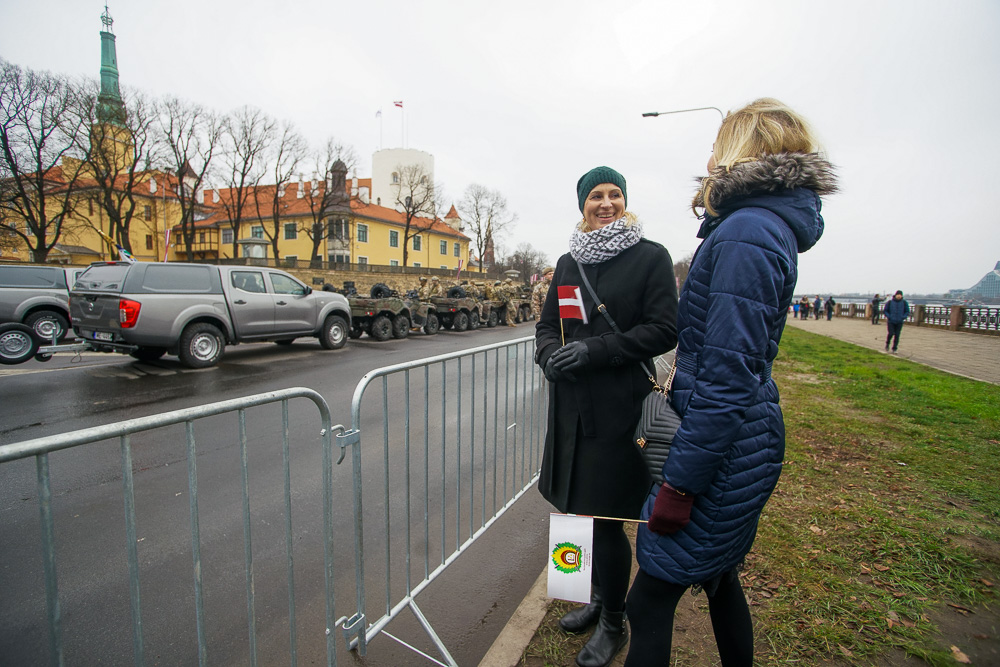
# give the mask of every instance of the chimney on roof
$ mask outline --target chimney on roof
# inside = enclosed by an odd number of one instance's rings
[[[213,192],[213,203],[218,203],[220,200],[220,194],[218,189],[214,189]]]
[[[195,194],[196,199],[199,204],[204,204],[204,196],[205,194],[203,189],[199,190],[197,190]]]
[[[150,194],[155,194],[157,190],[157,184],[155,176],[151,176],[149,182],[149,188]]]
[[[359,188],[359,196],[360,200],[364,203],[368,205],[370,196],[369,189],[366,185]]]
[[[351,196],[352,198],[357,197],[359,193],[358,188],[358,179],[355,175],[353,178],[352,176]]]

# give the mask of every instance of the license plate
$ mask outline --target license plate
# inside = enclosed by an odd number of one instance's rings
[[[113,341],[113,337],[114,337],[113,333],[107,332],[94,332],[93,337],[95,340],[104,341]]]

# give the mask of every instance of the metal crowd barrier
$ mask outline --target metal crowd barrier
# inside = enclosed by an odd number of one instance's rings
[[[280,402],[282,411],[282,452],[284,483],[284,519],[288,590],[290,665],[297,662],[294,573],[292,550],[292,489],[290,472],[288,402],[296,397],[313,401],[321,417],[323,475],[323,525],[327,665],[336,665],[335,632],[330,631],[336,626],[333,591],[333,517],[332,512],[333,468],[332,433],[344,431],[343,426],[332,425],[329,408],[323,398],[312,389],[291,388],[31,440],[0,447],[0,464],[35,457],[36,464],[48,628],[49,663],[55,665],[64,664],[60,594],[57,574],[56,549],[49,461],[49,453],[118,437],[120,442],[122,485],[125,514],[134,664],[143,665],[147,658],[144,647],[143,616],[137,537],[131,435],[170,425],[184,424],[186,437],[186,455],[196,627],[199,665],[207,665],[206,614],[203,589],[195,420],[233,412],[238,414],[243,519],[244,561],[249,643],[249,663],[256,666],[258,625],[255,595],[250,494],[248,478],[246,414],[248,408]]]
[[[351,647],[364,656],[367,643],[381,633],[438,665],[457,664],[417,604],[416,597],[499,518],[537,479],[546,422],[547,384],[533,360],[534,337],[525,338],[377,369],[362,377],[353,396],[351,429],[337,436],[342,447],[351,446],[355,484],[356,556],[357,614],[338,621]],[[441,662],[385,630],[391,621],[407,608],[412,612],[446,662]],[[363,501],[361,456],[364,452],[368,480],[379,469],[381,488],[369,498],[381,507],[366,516]],[[370,586],[379,590],[372,597],[382,599],[380,618],[369,624],[366,593]],[[366,392],[374,386],[378,396],[365,402]],[[363,421],[362,404],[375,415]],[[384,544],[366,547],[371,540],[383,540]]]

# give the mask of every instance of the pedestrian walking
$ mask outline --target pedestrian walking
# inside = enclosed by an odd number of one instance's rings
[[[890,341],[892,345],[891,350],[892,354],[897,352],[901,330],[904,322],[909,315],[910,309],[907,301],[903,298],[903,294],[901,290],[897,290],[892,299],[886,301],[884,308],[884,313],[886,317],[888,331],[885,346],[885,351],[890,352]]]
[[[754,660],[751,617],[737,574],[753,543],[760,515],[780,476],[784,452],[784,429],[777,388],[770,375],[797,277],[797,255],[810,249],[823,233],[820,196],[837,190],[832,165],[817,152],[817,143],[803,117],[776,100],[764,98],[728,115],[723,121],[693,206],[705,210],[698,236],[704,239],[694,258],[680,296],[675,374],[670,397],[682,420],[663,468],[665,483],[651,491],[641,514],[650,521],[637,529],[638,574],[626,600],[632,636],[625,667],[662,666],[671,662],[672,627],[676,605],[689,586],[700,586],[708,595],[710,615],[723,666],[750,666]]]
[[[793,305],[793,318],[797,319],[799,316],[800,304],[796,301]]]
[[[826,315],[827,322],[831,320],[834,314],[836,303],[832,295],[825,300],[824,304],[824,308]]]
[[[872,325],[877,325],[879,322],[881,311],[880,307],[882,300],[877,292],[871,302],[872,310],[872,316],[871,321]]]
[[[822,314],[823,301],[819,295],[817,295],[813,303],[814,313],[814,319],[819,320]]]
[[[577,185],[578,204],[583,217],[570,238],[570,252],[559,258],[536,330],[536,360],[550,382],[547,426],[538,489],[560,512],[637,520],[648,489],[648,473],[631,439],[641,414],[641,402],[653,387],[640,365],[673,348],[676,342],[677,289],[669,253],[663,246],[644,238],[640,220],[627,209],[626,181],[620,173],[608,167],[597,167],[580,178]],[[565,615],[558,622],[564,631],[577,634],[598,626],[576,659],[584,667],[606,666],[629,639],[624,616],[633,552],[620,520],[594,519],[593,532],[592,602]],[[573,286],[582,295],[584,319],[560,319],[558,288]],[[617,332],[599,311],[584,282],[583,273],[617,325]]]

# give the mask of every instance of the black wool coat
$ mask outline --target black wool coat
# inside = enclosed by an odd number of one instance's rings
[[[568,253],[560,258],[536,328],[536,361],[542,368],[549,357],[562,346],[557,286],[579,286],[588,315],[588,323],[575,319],[562,320],[565,342],[584,341],[589,351],[589,366],[575,372],[578,381],[550,383],[547,431],[538,486],[543,496],[561,512],[637,519],[651,482],[631,439],[641,413],[641,403],[653,386],[639,364],[644,361],[655,373],[651,359],[674,348],[676,341],[677,290],[670,255],[662,245],[644,239],[613,258],[598,264],[584,265],[588,279],[622,333],[615,333],[598,309],[580,277],[578,266]]]

